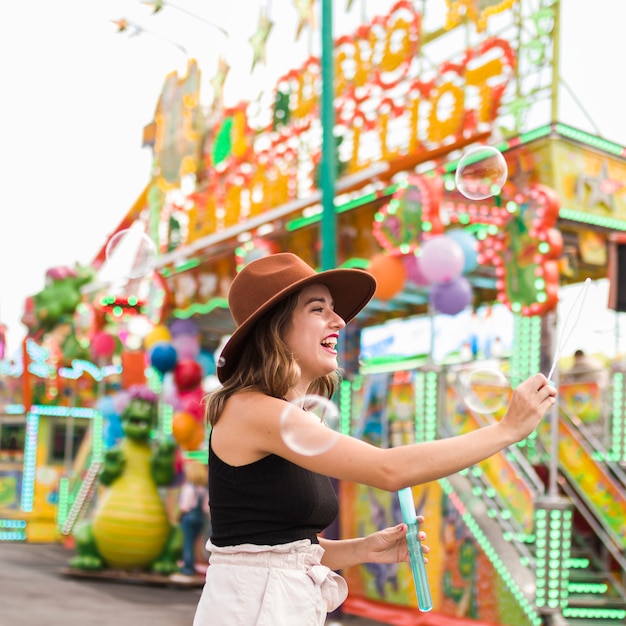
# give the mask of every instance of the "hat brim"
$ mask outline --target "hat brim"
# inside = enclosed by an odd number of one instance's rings
[[[259,318],[279,302],[291,294],[313,284],[322,284],[327,286],[333,298],[335,312],[347,323],[353,319],[367,304],[373,296],[376,288],[376,279],[367,271],[356,269],[334,269],[315,274],[294,283],[277,293],[244,322],[238,326],[225,345],[218,360],[216,371],[219,380],[222,384],[231,376],[239,361],[242,346]]]

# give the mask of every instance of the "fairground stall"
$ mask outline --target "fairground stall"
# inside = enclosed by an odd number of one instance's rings
[[[556,384],[570,354],[559,354],[565,323],[578,315],[558,308],[566,290],[594,283],[584,293],[597,300],[601,285],[611,283],[612,334],[620,325],[619,263],[626,212],[622,181],[626,175],[625,148],[558,122],[558,62],[559,2],[450,3],[438,24],[414,3],[400,0],[386,12],[334,40],[332,68],[315,54],[276,81],[270,99],[225,106],[220,94],[227,73],[224,66],[214,80],[214,100],[208,110],[200,106],[200,68],[191,59],[185,76],[169,75],[144,139],[154,152],[153,175],[138,201],[95,258],[94,269],[101,272],[110,261],[111,240],[140,231],[127,292],[115,294],[115,305],[127,302],[147,274],[140,260],[150,257],[149,288],[142,299],[153,327],[142,343],[164,376],[175,367],[166,357],[186,323],[197,342],[178,351],[200,361],[208,379],[220,346],[235,327],[225,300],[237,269],[257,257],[282,251],[295,251],[314,267],[360,267],[377,276],[376,297],[344,332],[339,346],[345,377],[338,398],[342,430],[382,446],[430,440],[475,428],[501,416],[512,388],[530,373],[549,371]],[[603,387],[592,380],[563,384],[558,407],[537,434],[463,473],[413,489],[413,498],[433,548],[427,569],[434,611],[419,612],[409,566],[363,566],[344,571],[351,593],[341,610],[395,624],[482,624],[535,625],[563,616],[571,624],[621,623],[626,617],[625,500],[624,387],[618,339],[605,356],[611,384]],[[397,495],[341,482],[341,514],[334,536],[355,537],[401,520]],[[475,186],[467,156],[476,147],[488,148],[496,166]],[[189,420],[179,403],[171,422],[182,431]],[[83,296],[92,303],[107,287],[96,282]],[[333,115],[323,105],[330,91]]]

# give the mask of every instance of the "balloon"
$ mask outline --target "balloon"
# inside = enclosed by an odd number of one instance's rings
[[[399,293],[403,288],[406,281],[406,271],[402,259],[398,257],[384,254],[377,254],[372,258],[367,271],[373,275],[377,282],[375,297],[384,300],[389,300]]]
[[[176,350],[179,359],[196,359],[200,351],[199,340],[197,336],[183,335],[179,335],[174,337],[171,342]]]
[[[169,343],[161,342],[154,345],[150,351],[150,364],[163,375],[173,369],[177,361],[177,353],[174,347]]]
[[[203,350],[202,349],[196,358],[197,362],[202,366],[203,372],[205,376],[215,374],[216,370],[216,366],[215,359],[212,353]]]
[[[437,283],[432,286],[430,293],[430,301],[436,311],[449,315],[455,315],[460,312],[472,302],[473,296],[472,286],[464,276],[460,276],[452,280],[444,283]]]
[[[170,342],[171,336],[169,329],[163,325],[156,325],[144,338],[144,345],[145,349],[149,349],[158,343]]]
[[[198,335],[198,328],[196,323],[190,319],[175,319],[170,323],[169,330],[173,338],[181,336],[190,336],[194,337]]]
[[[91,340],[91,352],[94,358],[98,360],[101,358],[108,358],[113,355],[117,346],[116,338],[111,334],[104,332],[96,332]]]
[[[446,237],[455,241],[461,247],[464,257],[465,263],[464,261],[463,273],[466,274],[474,270],[478,265],[477,257],[478,241],[471,233],[461,228],[456,228],[446,232]]]
[[[418,263],[423,275],[432,282],[446,282],[458,277],[462,273],[465,261],[463,251],[460,245],[452,239],[444,235],[440,235],[427,240],[422,246],[419,257]]]
[[[426,287],[430,285],[430,281],[425,277],[420,267],[419,261],[413,252],[403,256],[402,258],[406,273],[407,279],[409,281],[417,286]]]
[[[203,377],[203,373],[202,366],[196,361],[189,359],[181,359],[180,356],[173,370],[174,381],[178,391],[181,392],[188,391],[197,388],[201,384]]]
[[[174,414],[172,420],[172,435],[177,442],[181,444],[191,438],[196,429],[197,423],[196,419],[192,415],[185,411],[179,411]]]
[[[204,426],[195,419],[194,416],[184,411],[181,411],[174,414],[172,422],[172,435],[179,445],[184,449],[189,450],[196,449],[201,445],[204,440],[205,432]]]
[[[197,389],[180,394],[179,398],[181,410],[190,414],[193,415],[196,421],[203,423],[205,414],[203,400],[205,394],[202,387],[198,387]]]
[[[205,430],[203,424],[196,423],[196,427],[192,434],[190,438],[184,442],[185,443],[180,446],[187,450],[191,451],[200,449],[205,439]]]

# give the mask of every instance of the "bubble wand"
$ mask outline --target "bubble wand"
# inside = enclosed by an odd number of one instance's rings
[[[557,344],[557,349],[555,350],[554,359],[550,370],[547,376],[548,380],[551,381],[551,377],[555,370],[563,349],[565,345],[571,336],[579,321],[583,310],[585,300],[590,283],[591,285],[591,280],[588,276],[584,282],[583,288],[579,293],[574,302],[570,311],[565,320],[561,334],[561,337]],[[578,314],[575,321],[571,326],[568,333],[565,335],[565,330],[568,321],[574,311],[580,299],[580,305],[578,309]]]
[[[414,581],[418,603],[418,607],[420,611],[425,612],[429,611],[433,608],[429,585],[426,574],[424,560],[420,541],[418,535],[418,525],[416,512],[411,489],[405,488],[398,491],[398,494],[403,520],[408,526],[407,539],[410,558],[410,563]]]

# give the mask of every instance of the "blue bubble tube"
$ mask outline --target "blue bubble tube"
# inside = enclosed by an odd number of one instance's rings
[[[425,612],[432,610],[433,607],[429,584],[427,578],[421,544],[418,535],[418,525],[416,512],[412,492],[410,488],[403,488],[398,493],[403,521],[408,525],[407,539],[410,558],[410,562],[418,603],[418,607],[420,611]]]

